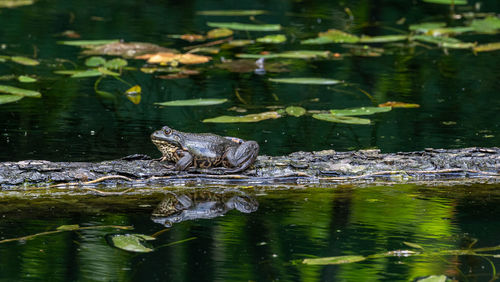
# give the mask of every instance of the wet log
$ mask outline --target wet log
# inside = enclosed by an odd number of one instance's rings
[[[474,147],[461,149],[429,149],[414,152],[382,153],[378,150],[368,150],[341,152],[330,150],[311,152],[297,152],[284,156],[260,156],[251,168],[239,174],[226,174],[223,168],[205,169],[191,168],[184,172],[174,171],[172,163],[162,163],[144,155],[133,155],[117,160],[98,162],[53,162],[41,160],[32,160],[0,163],[0,187],[4,190],[21,190],[27,187],[39,187],[86,186],[113,187],[120,184],[132,187],[149,187],[170,185],[174,186],[195,185],[234,185],[257,186],[289,185],[291,184],[323,186],[342,185],[415,183],[429,185],[450,185],[480,183],[500,183],[500,148],[478,148]]]

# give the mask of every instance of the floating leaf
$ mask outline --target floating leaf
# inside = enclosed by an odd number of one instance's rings
[[[215,28],[217,29],[213,29],[207,32],[207,38],[212,39],[224,37],[227,37],[233,35],[234,32],[230,29],[226,28]]]
[[[477,19],[473,20],[470,27],[474,29],[476,32],[485,33],[495,33],[499,28],[500,30],[500,18],[494,16],[490,16],[483,19]]]
[[[222,63],[215,65],[216,67],[227,70],[231,72],[242,73],[249,72],[253,72],[259,68],[254,60],[244,59],[238,60],[227,60]],[[286,68],[287,64],[282,62],[264,62],[264,68],[266,72],[283,72],[290,71]]]
[[[419,35],[418,35],[416,35],[412,37],[412,39],[435,44],[439,45],[445,43],[461,43],[463,42],[455,38],[440,36]]]
[[[454,5],[466,5],[467,3],[467,1],[465,0],[423,0],[424,2],[436,4]]]
[[[475,47],[477,45],[474,43],[467,42],[463,42],[453,43],[443,42],[441,45],[441,47],[445,48],[454,49],[470,49]]]
[[[155,63],[164,64],[178,62],[185,64],[198,64],[205,63],[211,60],[211,57],[193,54],[188,53],[186,54],[179,54],[164,52],[153,54],[148,54],[136,57],[136,59],[147,59],[149,63]]]
[[[72,74],[68,72],[64,73],[61,71],[60,71],[56,73],[63,74],[71,74],[71,77],[74,78],[81,78],[90,77],[101,76],[102,74],[99,70],[95,69],[90,69],[92,70],[86,70],[74,71]]]
[[[431,29],[426,32],[427,35],[435,36],[434,37],[451,35],[460,34],[467,32],[470,32],[475,30],[471,27],[463,27],[457,26],[459,27],[450,27]]]
[[[252,122],[258,122],[263,120],[280,118],[281,116],[278,112],[274,111],[269,111],[271,112],[266,112],[255,114],[250,114],[242,116],[221,116],[213,118],[211,118],[203,120],[204,123],[229,123]]]
[[[252,16],[261,15],[266,13],[266,11],[262,10],[209,10],[205,11],[199,11],[195,14],[201,15],[208,16]]]
[[[30,58],[19,56],[15,56],[11,57],[11,60],[19,64],[31,66],[39,65],[39,62],[36,60]]]
[[[139,104],[141,100],[141,94],[142,90],[140,86],[138,85],[136,85],[132,87],[125,91],[125,94],[128,100],[135,104]]]
[[[4,104],[14,102],[19,100],[23,98],[23,96],[13,95],[0,95],[0,104]]]
[[[402,243],[410,247],[419,249],[423,249],[424,248],[420,245],[415,243],[408,242],[404,242]]]
[[[102,57],[96,56],[92,56],[94,57],[87,58],[85,62],[85,65],[89,67],[95,67],[103,65],[106,63],[106,59]]]
[[[334,29],[329,29],[328,31],[319,33],[317,37],[322,39],[313,39],[301,41],[301,44],[316,44],[337,43],[355,43],[359,41],[359,37],[355,35],[350,34],[340,30]]]
[[[56,228],[56,230],[65,231],[77,230],[81,227],[77,224],[73,224],[75,225],[62,225]]]
[[[221,104],[227,102],[227,99],[207,98],[201,98],[197,99],[177,100],[172,101],[162,102],[153,103],[156,105],[165,106],[205,106]]]
[[[222,28],[226,28],[234,30],[253,31],[278,31],[281,29],[281,25],[277,24],[250,24],[234,22],[207,22],[207,25],[211,27]]]
[[[409,26],[409,30],[412,31],[414,31],[422,33],[426,33],[430,30],[440,28],[442,28],[446,26],[446,23],[444,22],[425,22],[427,23],[414,24]]]
[[[133,58],[133,57],[145,54],[163,52],[178,53],[178,51],[173,49],[163,47],[155,44],[139,42],[113,42],[108,44],[100,45],[91,45],[83,46],[88,49],[81,52],[86,55],[100,55],[121,56],[127,58]]]
[[[105,67],[99,67],[97,70],[102,74],[106,75],[115,76],[120,76],[120,73],[114,72]]]
[[[37,91],[23,89],[11,86],[4,85],[0,85],[0,93],[4,93],[21,96],[30,97],[37,97],[35,98],[41,97],[41,93]]]
[[[115,40],[78,40],[66,41],[62,41],[56,42],[59,44],[73,46],[82,46],[99,45],[103,45],[113,43],[119,43],[119,40],[113,39]]]
[[[34,3],[34,0],[4,0],[0,1],[0,8],[13,8],[21,6],[30,5]]]
[[[126,251],[133,252],[145,253],[153,251],[151,247],[147,245],[145,238],[154,238],[149,236],[143,237],[147,235],[133,234],[118,234],[116,235],[111,235],[110,240],[111,244],[115,247]]]
[[[455,280],[448,279],[448,277],[444,275],[430,275],[430,276],[423,278],[414,280],[417,282],[440,282],[453,281]]]
[[[362,261],[366,259],[364,256],[354,255],[347,255],[345,256],[328,257],[320,258],[308,258],[303,260],[302,263],[310,265],[323,265],[342,264],[358,262]]]
[[[180,39],[185,40],[190,42],[199,41],[203,41],[205,40],[205,36],[197,34],[184,34],[179,37]]]
[[[301,44],[314,45],[318,45],[334,43],[336,42],[332,39],[327,37],[316,37],[318,38],[314,38],[303,40],[302,39]]]
[[[377,113],[386,112],[391,111],[392,107],[358,107],[360,108],[344,109],[340,109],[330,110],[331,113],[336,116],[350,116],[367,115],[371,115]]]
[[[263,58],[268,59],[277,58],[300,59],[326,58],[327,58],[332,54],[328,51],[324,51],[304,50],[298,50],[294,51],[288,51],[280,53],[262,54],[238,54],[235,56],[241,58],[256,59]]]
[[[384,36],[362,36],[359,40],[360,43],[379,43],[392,42],[405,40],[409,39],[407,35],[386,35]]]
[[[313,114],[312,117],[316,119],[331,122],[339,123],[352,124],[367,125],[371,123],[372,122],[368,119],[359,118],[355,117],[347,116],[338,116],[331,114]]]
[[[342,81],[331,79],[322,78],[304,77],[300,77],[298,78],[275,78],[277,79],[270,78],[269,81],[280,83],[299,84],[305,84],[324,85],[331,85],[341,83]]]
[[[127,66],[127,63],[128,64],[126,60],[119,58],[114,58],[114,59],[107,61],[104,65],[105,68],[112,69],[119,69],[123,67]]]
[[[240,47],[252,44],[255,42],[252,40],[233,40],[229,42],[222,45],[221,48],[229,49],[230,48]]]
[[[277,44],[285,42],[287,40],[285,35],[281,34],[276,34],[278,35],[269,35],[259,38],[256,39],[256,41],[262,43],[266,43]]]
[[[491,43],[478,45],[472,49],[476,52],[480,52],[491,51],[500,50],[500,42],[493,42],[495,43]]]
[[[29,76],[22,75],[18,77],[18,81],[24,83],[32,83],[37,81],[36,79]]]
[[[389,101],[382,104],[379,104],[378,107],[385,107],[402,108],[419,108],[420,106],[419,104],[407,103],[403,102]]]
[[[285,109],[285,110],[287,114],[292,116],[299,117],[305,114],[307,110],[302,107],[296,106],[290,106]]]

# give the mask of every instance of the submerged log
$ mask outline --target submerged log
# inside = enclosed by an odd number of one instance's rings
[[[114,186],[118,183],[133,187],[167,185],[235,185],[258,186],[298,184],[323,186],[353,184],[380,184],[414,183],[429,185],[449,185],[479,183],[500,183],[500,148],[473,148],[461,149],[427,149],[423,151],[391,153],[384,154],[377,150],[368,150],[341,152],[330,150],[311,152],[297,152],[284,156],[260,156],[251,168],[239,174],[224,174],[223,168],[207,169],[199,169],[191,168],[184,172],[173,171],[173,164],[159,162],[144,155],[133,155],[117,160],[94,163],[88,162],[54,162],[39,160],[31,160],[0,163],[0,185],[3,189],[16,190],[32,186],[40,186],[95,185]]]

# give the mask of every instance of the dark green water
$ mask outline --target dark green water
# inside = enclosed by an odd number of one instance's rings
[[[311,38],[330,28],[347,29],[352,33],[373,35],[396,34],[407,29],[408,24],[429,21],[446,21],[449,10],[446,6],[419,3],[401,5],[399,1],[359,1],[348,5],[333,1],[237,1],[99,1],[94,3],[47,0],[29,6],[0,10],[0,42],[3,46],[0,55],[36,56],[42,63],[38,66],[24,66],[8,61],[0,64],[0,75],[37,75],[40,81],[29,85],[6,80],[0,83],[37,90],[42,93],[42,99],[24,99],[16,103],[0,105],[0,160],[46,159],[51,160],[100,160],[116,158],[135,153],[158,154],[148,138],[150,133],[166,124],[183,131],[210,132],[255,140],[261,144],[261,153],[279,155],[301,150],[309,151],[326,149],[347,150],[377,147],[386,152],[420,150],[427,147],[446,148],[498,145],[500,116],[498,52],[486,52],[475,55],[469,50],[449,50],[448,55],[441,49],[420,47],[396,49],[395,53],[376,57],[350,56],[348,50],[339,44],[317,45],[301,45],[300,40]],[[169,47],[180,48],[191,44],[167,37],[171,34],[203,33],[210,29],[206,21],[231,21],[250,22],[248,17],[219,17],[197,16],[195,11],[219,9],[250,9],[266,9],[269,14],[256,17],[259,22],[281,24],[289,42],[279,45],[256,44],[231,52],[223,52],[213,59],[232,58],[235,53],[257,53],[265,50],[275,52],[300,49],[325,50],[347,54],[340,60],[293,61],[289,73],[269,73],[265,75],[232,73],[210,67],[191,79],[163,80],[139,71],[127,71],[121,77],[129,83],[142,85],[142,103],[134,105],[121,95],[129,86],[109,77],[100,83],[100,89],[116,94],[118,98],[116,103],[101,99],[94,91],[95,78],[74,79],[54,74],[55,70],[84,68],[85,57],[79,56],[80,48],[55,44],[68,38],[55,36],[67,30],[74,30],[84,39],[119,39],[154,43]],[[303,116],[299,118],[290,117],[247,124],[203,124],[200,120],[221,115],[237,115],[227,109],[233,106],[250,108],[247,113],[264,112],[268,106],[300,105],[309,110],[325,110],[376,105],[387,101],[398,101],[421,104],[419,109],[395,109],[390,112],[371,116],[373,125],[351,125],[330,123]],[[275,84],[267,80],[271,77],[297,77],[301,76],[334,78],[345,81],[349,85],[327,86]],[[154,102],[202,97],[228,98],[229,103],[208,107],[159,108]],[[469,43],[479,39],[483,43],[494,41],[495,35],[465,35],[457,37]],[[254,39],[269,33],[255,32],[236,32],[235,39]],[[482,2],[481,11],[499,12],[499,3],[495,0]],[[129,60],[129,66],[141,67],[145,61]],[[343,10],[347,7],[355,14],[353,22]],[[358,88],[370,93],[375,100],[371,102]],[[244,105],[235,95],[235,89],[248,104]],[[402,18],[407,19],[402,26],[395,23]]]
[[[29,56],[41,61],[39,66],[24,66],[10,61],[0,62],[0,84],[41,91],[41,99],[24,98],[18,102],[0,105],[0,161],[43,159],[54,161],[100,161],[137,153],[159,155],[149,139],[151,133],[165,124],[182,131],[218,133],[258,141],[263,154],[279,155],[301,150],[355,150],[375,147],[387,152],[420,150],[427,147],[454,148],[473,146],[498,146],[500,121],[499,51],[474,54],[469,50],[444,50],[431,45],[406,47],[385,45],[387,53],[379,57],[351,56],[348,48],[339,44],[306,46],[299,43],[331,28],[375,36],[406,31],[409,24],[430,21],[448,21],[449,8],[416,1],[357,1],[350,3],[339,1],[92,1],[41,0],[32,5],[9,9],[0,8],[0,56]],[[98,196],[20,199],[3,195],[0,199],[0,240],[53,230],[61,225],[76,224],[81,226],[132,225],[133,231],[98,229],[65,232],[17,242],[0,243],[0,280],[5,281],[317,281],[406,281],[429,275],[447,275],[459,280],[490,281],[500,265],[495,257],[438,255],[430,256],[392,256],[336,266],[315,266],[296,263],[304,258],[349,255],[370,255],[397,250],[415,250],[402,242],[418,243],[428,252],[466,248],[474,242],[473,248],[498,246],[500,195],[496,186],[434,187],[395,186],[391,187],[363,187],[313,188],[283,187],[276,190],[242,189],[256,203],[249,214],[231,208],[222,216],[178,222],[152,242],[153,253],[134,254],[110,246],[106,240],[113,233],[155,234],[166,227],[152,220],[152,213],[165,196],[167,189],[159,189],[157,193],[139,196],[103,197]],[[340,52],[340,60],[296,60],[291,62],[288,73],[234,73],[214,68],[212,63],[203,66],[201,74],[186,79],[164,80],[137,70],[125,71],[121,78],[132,85],[139,84],[143,91],[141,104],[135,106],[121,94],[130,86],[108,77],[101,81],[99,88],[117,95],[115,101],[104,100],[94,92],[95,77],[76,79],[54,74],[56,70],[84,68],[85,58],[78,47],[59,45],[56,41],[68,39],[57,35],[67,30],[75,30],[84,40],[103,39],[148,42],[179,49],[191,44],[167,36],[173,34],[208,32],[207,21],[251,21],[246,17],[211,17],[196,15],[196,11],[216,9],[264,9],[270,13],[256,17],[257,21],[282,25],[289,41],[281,45],[256,44],[233,51],[225,51],[214,57],[214,62],[234,57],[234,53],[252,53],[307,49]],[[227,110],[234,106],[247,108],[249,113],[268,111],[269,107],[299,105],[309,110],[324,110],[377,105],[388,100],[420,104],[418,109],[396,109],[369,117],[372,125],[353,125],[330,123],[313,119],[310,115],[242,124],[205,124],[202,119],[237,113]],[[301,76],[340,79],[347,84],[331,86],[271,84],[268,78]],[[229,102],[218,106],[161,108],[152,103],[202,97],[228,98]],[[486,43],[497,41],[498,35],[458,35],[462,41]],[[39,81],[30,85],[6,79],[10,75],[35,75]],[[498,13],[500,8],[498,0],[482,1],[481,11]],[[254,39],[268,33],[256,32],[236,32],[236,39]],[[129,66],[140,68],[144,61],[129,60]],[[194,237],[191,241],[169,246],[164,245]],[[355,15],[352,21],[345,12],[346,7]],[[371,94],[373,100],[368,99],[359,89]],[[247,105],[235,96],[236,89]]]
[[[267,192],[250,189],[233,193],[250,199],[256,210],[246,214],[232,208],[225,215],[209,219],[197,219],[176,223],[153,242],[154,252],[140,254],[130,253],[111,247],[105,237],[117,233],[135,233],[151,235],[166,228],[152,220],[152,212],[167,195],[164,190],[147,196],[92,197],[18,200],[11,198],[2,198],[0,212],[0,232],[2,240],[55,229],[60,225],[77,224],[84,226],[113,225],[133,225],[134,231],[120,231],[109,229],[76,231],[42,236],[28,241],[0,243],[0,276],[3,280],[44,281],[98,281],[275,281],[406,281],[421,276],[446,274],[462,281],[488,281],[493,275],[492,264],[497,270],[500,266],[498,258],[473,256],[436,255],[432,256],[392,256],[343,265],[315,266],[295,263],[305,258],[347,255],[370,255],[397,250],[419,250],[406,246],[403,242],[419,243],[427,252],[462,249],[476,241],[474,248],[498,246],[500,222],[498,218],[500,194],[496,188],[475,187],[427,188],[400,185],[393,187],[282,189]],[[193,240],[171,246],[164,245],[189,238]],[[194,191],[184,188],[173,192],[180,194]],[[218,194],[221,189],[211,189]]]

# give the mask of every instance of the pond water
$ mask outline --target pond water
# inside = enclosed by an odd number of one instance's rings
[[[457,256],[443,253],[449,250],[498,246],[500,192],[492,187],[452,187],[439,189],[400,185],[400,186],[313,188],[304,189],[285,187],[272,190],[248,189],[244,191],[217,188],[203,189],[159,189],[154,194],[116,197],[97,197],[93,196],[47,199],[42,197],[30,199],[4,198],[0,200],[0,239],[12,238],[54,230],[61,225],[100,226],[106,225],[133,226],[135,230],[93,229],[64,232],[36,237],[30,240],[0,243],[0,278],[10,281],[207,281],[273,281],[405,281],[430,275],[446,275],[462,281],[489,281],[500,266],[498,259],[490,255],[499,251],[483,251],[484,256]],[[148,253],[132,253],[110,246],[109,237],[118,234],[145,234],[157,237],[150,245],[154,250]],[[335,265],[307,265],[300,263],[306,258],[340,256],[353,255],[368,257],[364,261]],[[399,255],[375,258],[367,256],[399,250]],[[191,199],[187,205],[172,204],[172,199]],[[408,246],[405,242],[418,244],[423,250]],[[420,254],[404,255],[404,251],[420,252]],[[176,213],[168,207],[178,206]]]
[[[208,132],[258,141],[262,154],[281,155],[294,152],[333,149],[338,151],[378,148],[385,152],[410,151],[433,148],[491,147],[500,144],[499,51],[473,53],[470,49],[443,48],[440,44],[420,41],[369,44],[344,44],[304,45],[301,41],[318,37],[318,33],[336,28],[353,34],[370,36],[408,34],[409,25],[427,22],[444,22],[451,27],[471,25],[471,15],[500,12],[499,0],[471,1],[467,6],[455,6],[456,20],[450,20],[450,7],[418,1],[263,1],[142,1],[124,0],[82,1],[40,0],[28,5],[8,8],[3,7],[29,1],[0,1],[0,88],[4,85],[39,91],[41,98],[28,98],[0,105],[0,161],[43,159],[53,161],[103,161],[137,153],[160,156],[148,135],[165,125],[187,132]],[[217,187],[187,188],[165,187],[143,195],[59,197],[0,195],[0,240],[53,231],[59,226],[76,225],[92,228],[46,234],[27,240],[0,243],[0,281],[138,281],[278,281],[406,281],[430,275],[445,275],[460,280],[487,281],[496,279],[499,262],[494,248],[477,255],[453,255],[445,251],[498,246],[500,196],[498,186],[428,187],[402,185],[387,187],[285,187],[232,189]],[[122,73],[118,79],[107,76],[73,78],[55,72],[88,69],[81,47],[59,44],[66,40],[122,40],[126,42],[147,42],[178,50],[205,42],[186,42],[171,35],[204,34],[211,29],[206,22],[232,22],[281,24],[281,32],[235,31],[234,39],[255,39],[270,34],[286,34],[287,42],[280,44],[255,43],[232,49],[221,49],[209,63],[186,66],[200,73],[179,79],[160,79],[169,72],[151,74],[140,70],[146,61],[127,58],[129,68],[102,70]],[[330,51],[330,58],[300,59],[265,59],[264,64],[280,63],[285,72],[232,72],[216,66],[224,60],[237,60],[236,53],[263,54],[294,50]],[[390,101],[418,104],[419,108],[394,108],[388,112],[359,117],[371,119],[371,125],[336,123],[314,119],[311,114],[337,109],[375,106]],[[147,242],[153,251],[148,253],[131,253],[110,245],[114,234],[153,234],[156,240]],[[220,116],[253,114],[277,110],[282,117],[253,123],[202,123],[204,119]],[[161,107],[153,103],[196,98],[226,98],[227,103],[201,107]],[[295,77],[327,78],[343,81],[336,85],[280,84],[268,79]],[[268,11],[256,17],[197,15],[197,11],[255,9]],[[303,265],[303,259],[349,255],[361,261],[336,265]],[[498,41],[498,28],[489,33],[472,32],[451,36],[466,42],[490,43]],[[141,103],[133,104],[123,93],[133,85],[142,86]],[[167,215],[159,211],[170,199],[187,207]],[[311,112],[298,117],[284,114],[285,107],[300,106]],[[15,56],[34,58],[40,63],[34,66],[16,62]],[[133,231],[98,227],[104,225],[133,226]],[[37,82],[25,83],[17,80],[20,75],[36,78]],[[115,57],[102,55],[107,61]]]
[[[411,24],[442,21],[452,26],[470,24],[463,20],[449,21],[449,6],[417,2],[403,6],[399,1],[386,1],[376,4],[366,0],[347,4],[342,1],[148,1],[108,0],[92,3],[91,7],[83,1],[46,0],[11,9],[1,8],[0,55],[35,57],[41,64],[34,66],[21,65],[7,59],[0,66],[0,84],[41,91],[41,99],[26,98],[14,103],[0,105],[0,160],[46,159],[56,161],[86,160],[95,161],[117,158],[134,153],[158,154],[149,139],[151,132],[166,124],[181,131],[208,132],[258,141],[263,154],[280,155],[300,150],[308,151],[328,149],[349,150],[375,147],[387,152],[420,150],[427,147],[454,148],[473,146],[494,146],[499,144],[500,102],[495,95],[500,91],[498,51],[474,54],[471,50],[451,49],[445,50],[429,43],[406,44],[401,42],[370,45],[385,51],[381,56],[357,56],[351,45],[340,44],[310,45],[301,44],[302,40],[315,38],[317,34],[333,28],[359,35],[384,35],[405,33]],[[282,44],[258,43],[234,49],[222,50],[209,64],[187,66],[201,73],[184,79],[158,79],[159,74],[149,74],[136,70],[125,70],[120,78],[129,84],[108,77],[101,79],[98,89],[116,95],[114,100],[104,99],[93,90],[98,77],[75,78],[53,73],[62,70],[85,69],[85,56],[80,55],[81,48],[57,44],[63,40],[88,40],[119,39],[129,42],[147,42],[178,49],[205,42],[190,43],[170,36],[184,34],[203,34],[211,29],[206,22],[234,22],[280,24],[284,27],[278,32],[235,31],[234,39],[254,39],[270,34],[285,34],[289,40]],[[287,116],[255,123],[240,123],[232,124],[202,123],[203,119],[224,115],[241,115],[269,111],[271,107],[301,106],[308,110],[327,110],[379,105],[388,101],[395,101],[420,104],[420,108],[395,108],[391,111],[370,116],[372,125],[357,125],[334,123],[313,119],[310,114],[299,117]],[[269,59],[264,63],[282,62],[290,72],[257,74],[252,71],[245,73],[232,72],[214,67],[222,58],[234,60],[237,53],[281,52],[291,50],[323,50],[339,54],[340,58],[307,60]],[[192,98],[227,98],[228,103],[204,107],[159,107],[153,103]],[[197,11],[248,8],[267,10],[268,14],[256,16],[254,21],[246,17],[202,16]],[[341,80],[345,83],[334,85],[295,85],[274,83],[268,79],[288,77],[317,77]],[[455,36],[465,42],[489,43],[495,40],[494,34],[468,34]],[[137,105],[132,104],[122,93],[135,84],[142,86],[142,101]],[[497,0],[481,1],[480,12],[498,12],[500,8]],[[34,83],[19,83],[16,78],[21,75],[32,75],[39,80]],[[130,67],[144,67],[144,60],[127,59]],[[70,29],[81,37],[74,39],[60,35]],[[474,12],[474,8],[460,6],[456,12]],[[227,110],[234,107],[242,109],[245,113]]]

